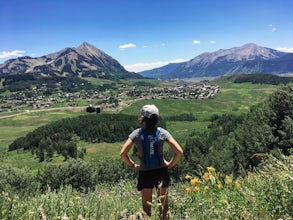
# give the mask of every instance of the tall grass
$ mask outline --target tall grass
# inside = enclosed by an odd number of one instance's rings
[[[208,219],[284,219],[288,220],[293,219],[293,171],[292,156],[288,157],[282,156],[278,159],[268,154],[262,166],[246,173],[242,177],[224,176],[212,167],[200,170],[192,174],[185,174],[182,179],[170,187],[169,198],[171,214],[170,219],[189,219],[193,220]],[[69,186],[65,186],[58,191],[53,191],[49,189],[43,194],[36,192],[33,194],[19,195],[12,192],[2,192],[0,196],[0,219],[26,219],[30,220],[45,219],[99,219],[103,220],[114,219],[135,219],[135,213],[140,212],[141,208],[140,195],[135,188],[135,181],[121,180],[115,183],[98,185],[95,190],[85,193],[74,190]],[[154,199],[153,204],[153,217],[143,219],[158,219],[158,204]]]
[[[292,157],[281,156],[280,160],[268,154],[265,162],[259,167],[247,173],[243,177],[235,179],[233,176],[224,176],[216,171],[213,167],[208,167],[206,172],[200,173],[199,178],[187,175],[185,178],[188,182],[185,189],[187,196],[182,203],[183,210],[191,210],[184,213],[193,219],[281,219],[293,219],[293,170]]]

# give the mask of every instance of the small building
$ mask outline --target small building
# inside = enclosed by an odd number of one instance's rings
[[[86,112],[91,113],[96,112],[97,114],[101,112],[102,107],[100,106],[94,107],[91,105],[90,105],[86,108]]]

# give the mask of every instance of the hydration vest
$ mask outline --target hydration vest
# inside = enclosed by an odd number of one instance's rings
[[[160,161],[158,153],[158,144],[159,140],[160,128],[156,128],[155,132],[151,134],[150,134],[143,130],[145,129],[140,128],[139,133],[140,138],[142,142],[144,159],[144,162],[147,168],[154,168],[159,166],[160,165]]]

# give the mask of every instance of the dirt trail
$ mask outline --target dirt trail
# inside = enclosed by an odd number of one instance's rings
[[[69,106],[67,107],[62,107],[52,108],[48,108],[33,110],[25,110],[25,111],[9,115],[1,116],[0,115],[0,119],[13,117],[16,116],[26,114],[37,112],[44,112],[58,110],[63,110],[80,111],[85,110],[87,106],[81,106],[75,107]]]
[[[86,106],[76,106],[78,107],[72,106],[61,107],[51,108],[47,108],[31,110],[25,110],[22,112],[12,114],[8,115],[5,115],[1,116],[0,114],[0,119],[8,118],[20,115],[32,113],[37,112],[44,112],[58,110],[64,110],[77,111],[75,112],[81,111],[85,111],[88,106],[88,105]],[[139,100],[143,99],[141,98],[137,98],[139,99],[131,100],[125,100],[119,103],[119,105],[114,108],[112,107],[103,106],[103,111],[112,112],[118,113],[119,112],[128,106]]]

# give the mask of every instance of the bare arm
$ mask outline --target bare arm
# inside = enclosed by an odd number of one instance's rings
[[[181,147],[178,143],[174,138],[172,138],[168,141],[167,142],[174,153],[174,155],[171,159],[170,161],[165,161],[166,165],[170,168],[177,164],[183,154],[183,151]]]
[[[128,166],[136,168],[140,166],[138,164],[134,164],[136,163],[129,157],[128,153],[130,150],[133,144],[133,142],[129,137],[126,142],[124,144],[120,152],[120,156],[121,158]]]

